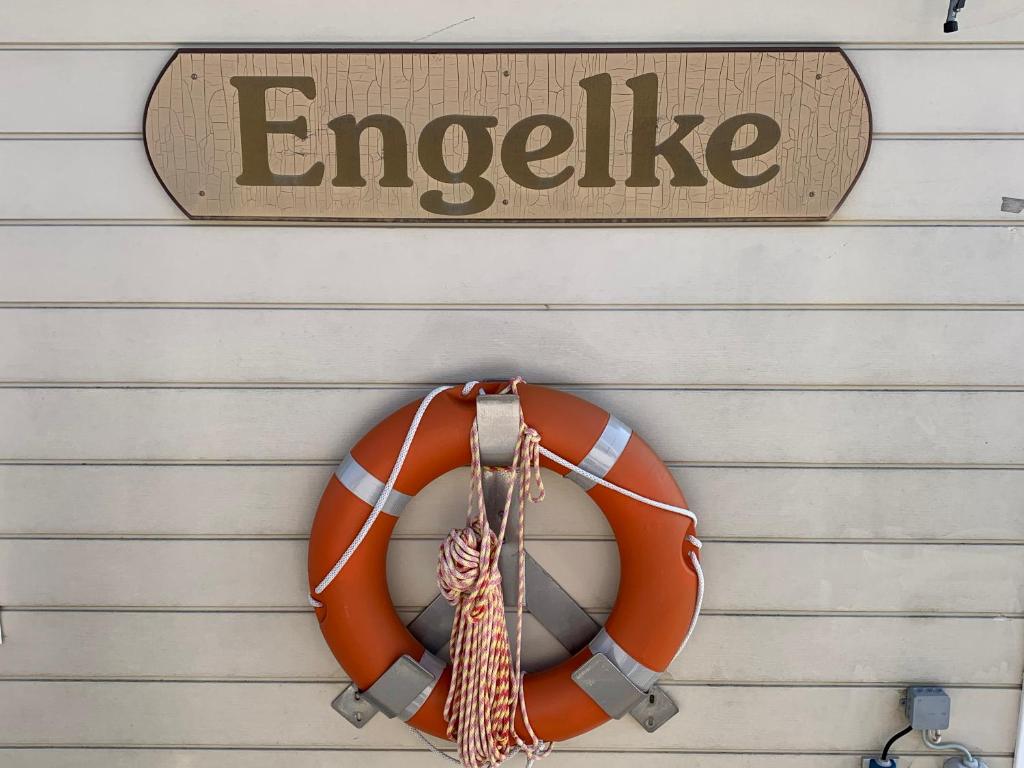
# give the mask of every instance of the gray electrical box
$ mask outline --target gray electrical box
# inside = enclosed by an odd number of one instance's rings
[[[906,714],[913,729],[921,731],[931,730],[940,731],[948,728],[950,721],[950,697],[941,687],[931,687],[915,686],[907,689],[905,707]]]

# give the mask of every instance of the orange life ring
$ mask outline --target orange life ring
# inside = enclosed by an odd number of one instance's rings
[[[692,518],[655,509],[598,484],[586,491],[603,512],[616,537],[620,562],[619,590],[611,614],[595,641],[563,662],[525,676],[524,694],[533,731],[544,741],[562,741],[595,728],[610,719],[603,709],[574,682],[571,675],[598,650],[610,658],[643,690],[647,690],[673,660],[692,627],[698,607],[698,576],[693,564],[698,549]],[[457,386],[438,395],[426,411],[386,506],[349,562],[318,596],[316,612],[323,634],[335,657],[360,690],[368,688],[404,654],[417,661],[430,656],[401,621],[390,599],[386,575],[386,551],[403,504],[439,475],[470,463],[468,434],[476,414],[474,401],[479,393],[495,394],[505,383],[487,382],[462,391]],[[666,466],[642,439],[601,408],[565,392],[523,383],[517,388],[525,421],[539,432],[547,449],[600,477],[650,499],[685,508],[685,498]],[[363,437],[330,480],[324,492],[310,533],[308,564],[311,593],[363,526],[391,471],[418,406],[418,400],[394,412]],[[448,666],[402,718],[418,730],[447,739],[443,710],[451,678]],[[542,465],[565,475],[574,473],[545,458]],[[528,737],[519,717],[516,730]]]

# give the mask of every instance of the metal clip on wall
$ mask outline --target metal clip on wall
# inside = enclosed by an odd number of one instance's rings
[[[649,732],[655,731],[678,712],[678,706],[656,682],[659,674],[641,666],[624,653],[598,623],[527,553],[525,559],[526,580],[525,609],[572,654],[589,645],[593,656],[573,674],[573,680],[609,717],[618,719],[629,713]],[[407,719],[428,696],[445,666],[436,655],[448,644],[455,610],[439,594],[407,627],[427,650],[418,662],[407,656],[400,657],[366,692],[350,686],[333,701],[331,706],[357,728],[361,728],[379,711],[391,718]],[[481,462],[486,467],[510,467],[520,427],[520,404],[517,394],[483,395],[476,400]],[[510,516],[506,540],[498,559],[506,607],[515,605],[518,568],[516,547],[510,544],[518,539],[517,520]],[[490,524],[497,528],[512,476],[507,469],[486,469],[483,476],[484,496]]]

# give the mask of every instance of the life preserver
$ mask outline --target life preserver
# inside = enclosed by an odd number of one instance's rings
[[[692,627],[698,607],[697,543],[692,518],[662,511],[602,486],[546,458],[542,465],[564,475],[574,475],[605,515],[617,541],[620,564],[619,593],[604,628],[590,645],[559,664],[525,676],[524,694],[533,731],[543,741],[561,741],[586,732],[610,719],[603,709],[574,682],[571,675],[596,652],[605,653],[642,690],[648,690],[674,658]],[[481,390],[492,395],[505,384],[491,382],[461,390],[457,386],[439,394],[426,411],[385,507],[350,560],[314,602],[321,630],[335,657],[360,690],[368,688],[404,654],[416,660],[432,659],[399,618],[390,599],[386,575],[386,553],[392,532],[405,503],[436,477],[470,463],[468,435],[476,414],[474,401]],[[517,387],[525,422],[538,431],[547,449],[594,475],[650,499],[685,508],[685,498],[669,471],[648,445],[619,420],[589,402],[558,390],[522,383]],[[419,405],[416,400],[390,415],[362,438],[328,482],[311,530],[308,561],[311,594],[364,525],[388,478]],[[402,716],[411,726],[439,738],[447,738],[443,710],[450,680],[450,668],[446,668]],[[516,729],[526,737],[520,720]]]

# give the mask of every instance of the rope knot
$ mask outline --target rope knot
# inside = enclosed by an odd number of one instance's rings
[[[439,589],[448,603],[454,606],[465,605],[469,610],[469,618],[479,619],[487,601],[488,593],[501,588],[499,575],[495,566],[498,547],[497,535],[488,527],[482,533],[478,524],[475,520],[471,525],[461,529],[452,529],[440,546],[437,576]]]

